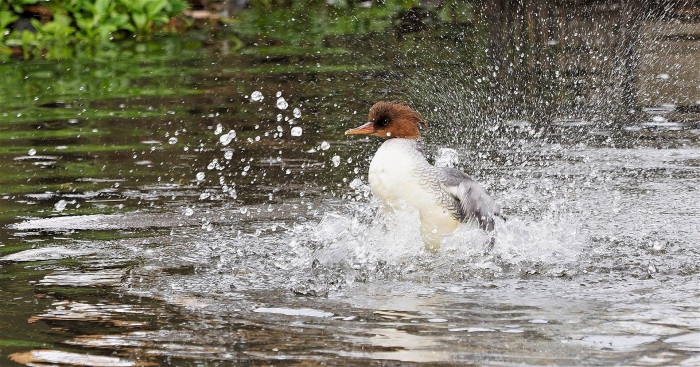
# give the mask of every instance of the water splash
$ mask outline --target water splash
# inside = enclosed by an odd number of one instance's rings
[[[459,163],[459,156],[458,152],[454,149],[450,148],[439,148],[437,156],[435,160],[435,166],[440,167],[456,167]]]
[[[438,253],[432,253],[425,250],[421,240],[418,215],[415,211],[403,210],[392,213],[384,213],[376,204],[361,198],[348,204],[342,211],[326,213],[319,222],[299,223],[291,230],[297,254],[303,254],[296,263],[306,266],[313,263],[313,268],[296,280],[293,289],[313,290],[317,294],[323,288],[322,294],[355,282],[370,282],[378,280],[452,281],[476,278],[511,277],[539,275],[556,277],[575,274],[580,271],[576,263],[581,253],[581,240],[577,224],[568,213],[557,211],[548,213],[538,220],[531,218],[512,218],[507,221],[499,221],[496,233],[496,246],[490,251],[484,251],[491,236],[476,228],[465,224],[445,239]]]

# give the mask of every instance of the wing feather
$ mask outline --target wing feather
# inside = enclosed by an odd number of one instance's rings
[[[480,227],[484,230],[489,231],[493,231],[495,223],[494,216],[500,216],[500,207],[490,195],[474,180],[466,174],[454,168],[445,167],[441,169],[444,178],[440,183],[441,189],[456,201],[456,206],[458,213],[460,222],[467,222],[471,220],[476,220]]]

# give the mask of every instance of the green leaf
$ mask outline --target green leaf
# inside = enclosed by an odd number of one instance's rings
[[[94,13],[101,18],[105,16],[108,12],[110,5],[112,5],[112,1],[110,0],[96,0],[94,4]]]
[[[37,32],[41,32],[43,30],[44,26],[39,20],[31,18],[30,21],[32,25],[36,30]]]
[[[144,30],[146,26],[148,20],[146,14],[139,13],[135,13],[131,15],[134,22],[134,24],[137,30]]]
[[[22,47],[22,41],[19,39],[15,38],[11,38],[6,41],[5,42],[6,45],[10,47]]]
[[[125,30],[130,32],[134,32],[134,27],[130,24],[129,20],[129,16],[125,14],[115,14],[110,17],[110,24],[114,26],[116,31],[121,30]]]
[[[92,19],[88,18],[76,17],[75,21],[78,28],[84,31],[89,34],[91,33],[94,28],[94,23]]]
[[[19,18],[12,13],[8,11],[0,11],[0,31],[4,31],[8,26],[16,20]]]
[[[178,15],[182,13],[185,9],[189,8],[189,7],[188,3],[180,0],[171,0],[166,8],[166,12],[167,12],[169,16]]]
[[[66,26],[70,26],[71,22],[71,18],[66,15],[59,13],[55,13],[53,16],[53,22],[55,22],[58,24]]]
[[[167,4],[167,0],[156,0],[149,2],[146,6],[146,12],[149,18],[154,19],[157,14],[160,13]]]

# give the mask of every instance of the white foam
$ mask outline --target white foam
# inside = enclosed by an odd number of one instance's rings
[[[352,272],[381,273],[381,277],[419,278],[423,277],[440,278],[468,277],[484,273],[495,275],[508,271],[527,271],[556,276],[573,271],[570,264],[575,263],[583,243],[575,220],[568,213],[556,211],[542,215],[539,219],[511,217],[506,221],[498,220],[494,248],[487,250],[491,235],[465,223],[443,241],[441,249],[436,253],[426,251],[421,240],[418,214],[409,210],[392,213],[383,213],[377,204],[359,202],[348,212],[326,213],[320,222],[307,224],[297,230],[297,239],[306,238],[312,245],[313,250],[306,253],[324,267],[345,269]]]

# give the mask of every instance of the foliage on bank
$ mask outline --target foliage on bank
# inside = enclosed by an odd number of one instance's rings
[[[196,21],[219,35],[230,36],[239,48],[248,43],[269,42],[300,46],[306,45],[321,46],[328,37],[384,31],[393,27],[399,34],[418,31],[427,24],[458,19],[463,20],[471,14],[471,1],[447,0],[436,6],[422,6],[420,0],[384,0],[368,1],[346,0],[249,0],[243,8],[234,6],[234,2],[221,0],[200,1],[189,0],[192,5],[206,4],[209,9],[187,12],[188,0],[0,0],[0,60],[14,56],[26,59],[34,58],[65,59],[87,50],[117,49],[114,41],[127,39],[144,40],[163,30],[182,30],[182,25]]]
[[[156,32],[169,26],[174,16],[181,14],[189,5],[183,0],[54,0],[50,1],[32,0],[0,0],[0,56],[8,56],[20,52],[24,58],[43,56],[51,58],[61,58],[68,48],[81,44],[90,44],[97,45],[128,37],[147,38]]]

